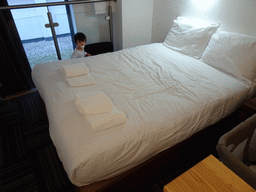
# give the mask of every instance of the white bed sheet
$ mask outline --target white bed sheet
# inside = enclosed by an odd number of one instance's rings
[[[196,132],[216,122],[233,112],[246,100],[254,96],[254,90],[252,86],[247,85],[233,77],[223,73],[212,67],[199,61],[169,49],[161,43],[156,43],[111,53],[79,59],[49,62],[36,65],[32,71],[32,77],[35,84],[46,105],[49,122],[50,135],[69,178],[74,185],[81,186],[115,176],[133,167],[166,149],[184,140]],[[114,103],[117,108],[125,113],[128,120],[126,125],[119,126],[99,132],[94,132],[88,128],[85,118],[81,116],[74,104],[75,94],[82,92],[90,92],[93,91],[103,91]],[[84,87],[69,87],[64,78],[59,72],[60,65],[83,62],[89,67],[90,73],[96,81],[95,85]]]

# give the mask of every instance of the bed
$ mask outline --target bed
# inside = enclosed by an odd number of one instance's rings
[[[170,41],[174,32],[177,37],[178,31],[173,28],[184,26],[184,22],[181,26],[182,18],[177,18],[176,26],[172,27],[164,43],[156,43],[145,45],[110,53],[79,59],[56,61],[38,64],[32,69],[32,78],[45,104],[49,121],[49,127],[50,135],[65,170],[71,182],[80,189],[92,186],[99,182],[99,189],[106,185],[104,181],[112,182],[121,175],[148,160],[188,139],[195,134],[227,117],[239,108],[243,102],[255,96],[255,68],[246,67],[247,72],[242,68],[223,67],[217,60],[221,58],[218,54],[217,59],[212,56],[216,54],[212,44],[218,41],[213,39],[219,25],[210,26],[211,30],[207,29],[207,37],[202,37],[206,41],[205,45],[200,42],[200,47],[193,46],[184,49],[181,41],[175,48]],[[110,98],[118,110],[122,111],[128,119],[126,123],[99,131],[93,131],[90,127],[86,118],[80,114],[74,103],[76,98],[76,93],[103,92]],[[96,83],[88,86],[70,86],[60,71],[61,66],[81,63],[85,64]],[[186,33],[195,29],[185,26]],[[255,66],[255,57],[251,56],[252,65]],[[217,37],[227,34],[220,32]],[[253,45],[253,51],[255,54],[255,43]]]

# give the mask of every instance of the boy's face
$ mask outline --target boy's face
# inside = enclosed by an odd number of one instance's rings
[[[86,46],[86,41],[85,40],[83,41],[78,40],[77,42],[77,46],[81,48],[84,48],[85,44]]]

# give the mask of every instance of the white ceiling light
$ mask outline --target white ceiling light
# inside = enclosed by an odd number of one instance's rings
[[[202,9],[202,10],[210,8],[213,4],[214,4],[215,0],[192,0],[192,1],[194,4],[198,9]]]

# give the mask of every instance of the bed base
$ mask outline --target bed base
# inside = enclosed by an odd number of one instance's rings
[[[230,130],[237,125],[242,121],[239,116],[241,109],[239,109],[227,117],[221,120],[215,124],[208,127],[196,133],[187,139],[180,143],[162,152],[139,165],[111,179],[97,182],[86,186],[80,187],[74,186],[76,192],[80,192],[109,191],[113,192],[118,191],[118,192],[139,191],[146,184],[151,182],[162,174],[167,173],[173,172],[173,179],[191,167],[199,161],[211,154],[218,156],[215,149],[219,139],[222,135]]]

